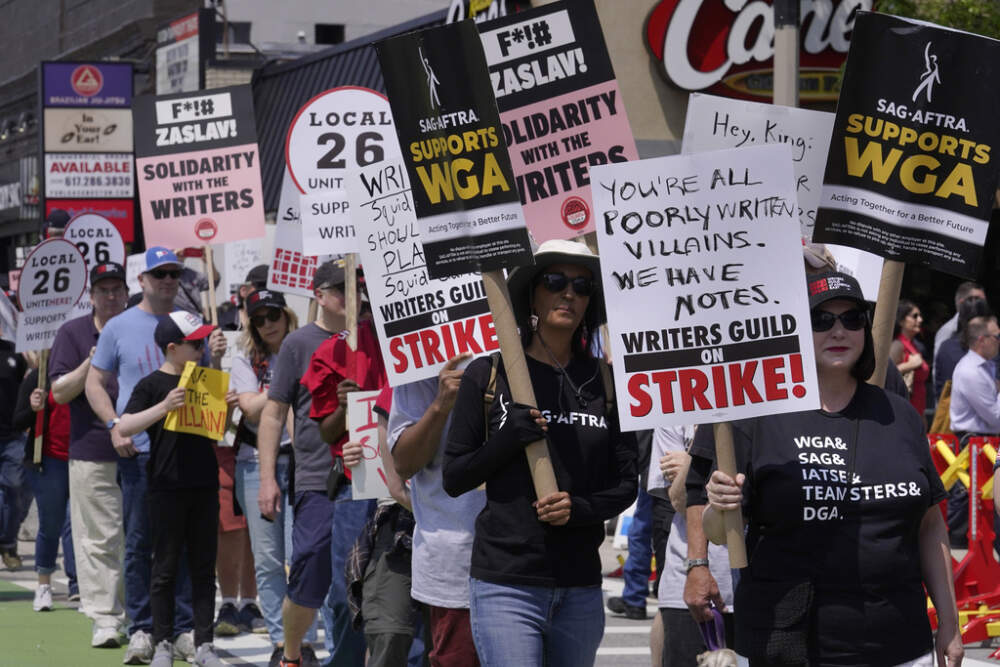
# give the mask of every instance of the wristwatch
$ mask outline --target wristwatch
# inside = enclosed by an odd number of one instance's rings
[[[106,422],[105,426],[109,431],[114,428],[114,426],[120,423],[120,417],[116,417]]]
[[[685,572],[689,573],[693,568],[701,566],[709,566],[709,560],[706,558],[697,558],[695,559],[684,559],[683,564],[684,564]]]

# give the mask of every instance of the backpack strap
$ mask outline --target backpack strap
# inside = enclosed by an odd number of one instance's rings
[[[615,390],[610,368],[603,356],[598,358],[599,368],[605,395],[605,416],[610,415],[615,406]]]
[[[484,403],[484,439],[489,435],[489,415],[493,400],[494,400],[496,391],[496,382],[500,353],[495,352],[490,355],[491,361],[491,369],[488,383],[484,391],[483,397]]]

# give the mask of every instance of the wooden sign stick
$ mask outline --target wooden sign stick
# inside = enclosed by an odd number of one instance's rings
[[[538,406],[536,400],[527,366],[524,352],[514,316],[510,298],[502,270],[482,272],[482,278],[493,319],[512,397],[515,402],[532,406]],[[557,485],[546,441],[543,439],[530,444],[525,449],[537,498],[542,498],[558,491]]]
[[[316,321],[318,316],[318,302],[314,298],[310,298],[309,302],[307,319],[308,317],[308,323],[312,323]]]
[[[358,307],[357,262],[357,253],[347,253],[344,257],[346,312],[346,325],[348,333],[347,343],[351,351],[357,350]]]
[[[42,410],[36,413],[35,434],[33,445],[33,449],[32,460],[35,465],[40,464],[42,460],[43,444],[44,436],[46,428],[46,415],[47,411],[44,406],[47,405],[47,364],[50,351],[48,348],[41,351],[38,363],[38,375],[37,388],[43,390],[46,394]]]
[[[738,569],[746,567],[748,563],[744,539],[743,520],[741,509],[724,511],[723,514],[729,558],[731,568]],[[713,423],[713,432],[715,443],[717,465],[720,471],[735,479],[737,471],[733,442],[732,427],[730,422]]]
[[[209,302],[208,309],[208,315],[209,323],[213,325],[218,325],[217,312],[217,306],[215,288],[215,273],[212,248],[208,245],[203,246],[204,254],[205,271],[208,279],[208,298]]]
[[[889,351],[891,346],[895,321],[905,264],[894,260],[885,260],[883,265],[872,327],[876,367],[868,383],[884,388],[889,358]]]

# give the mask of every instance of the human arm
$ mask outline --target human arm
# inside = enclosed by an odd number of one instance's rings
[[[243,392],[238,394],[238,405],[246,420],[251,423],[258,424],[260,420],[263,410],[268,401],[267,392]]]
[[[902,342],[897,339],[892,341],[890,349],[890,357],[901,373],[906,373],[921,367],[924,362],[920,354],[915,352],[910,354],[905,361],[903,359],[905,351]]]
[[[37,370],[31,370],[22,380],[19,386],[12,418],[11,426],[18,431],[24,431],[34,426],[37,411],[32,404],[35,392],[41,390],[37,390]],[[44,401],[40,407],[44,407]]]
[[[107,423],[118,417],[117,413],[105,386],[113,377],[113,373],[102,369],[91,364],[87,374],[85,385],[86,396],[92,410],[101,422]],[[121,433],[120,424],[116,424],[110,431],[112,444],[117,454],[122,457],[136,456],[137,452],[133,445],[131,437]]]
[[[713,620],[711,609],[713,605],[721,612],[726,608],[717,583],[708,566],[700,565],[692,568],[687,572],[683,594],[683,599],[695,621],[699,623]],[[687,534],[687,558],[691,560],[700,559],[708,560],[708,541],[703,530],[702,521],[704,505],[687,506],[685,515]]]
[[[380,414],[378,420],[378,437],[379,449],[382,459],[389,493],[397,502],[411,512],[413,511],[410,493],[404,481],[396,472],[395,467],[393,453],[388,446],[388,439],[387,434],[388,420]]]
[[[318,420],[319,431],[324,442],[333,443],[342,438],[347,431],[346,417],[347,403],[347,393],[359,391],[361,387],[352,379],[343,379],[338,383],[336,392],[337,404],[334,410]]]
[[[126,409],[126,413],[122,415],[118,428],[123,436],[130,437],[147,429],[155,423],[165,418],[169,412],[183,406],[186,389],[182,387],[175,387],[169,391],[165,398],[137,412],[129,412],[129,410],[136,410],[140,406],[149,403],[141,382],[135,389]]]
[[[669,452],[661,460],[661,468],[665,459],[670,459],[671,471],[672,476],[669,479],[671,483],[668,492],[668,497],[675,511],[679,513],[686,512],[686,488],[683,482],[686,478],[690,467],[691,459],[690,455],[686,452]],[[676,468],[672,467],[675,465],[674,461],[676,461]]]
[[[454,367],[467,358],[469,354],[462,354],[450,359],[438,374],[437,392],[434,399],[420,417],[402,430],[397,437],[391,453],[395,473],[403,480],[408,480],[433,460],[439,448],[444,429],[455,402],[464,371]],[[393,403],[393,421],[399,417],[406,419],[407,415],[400,415],[397,409],[398,400]]]
[[[957,667],[961,665],[964,655],[964,651],[958,618],[952,574],[952,561],[946,527],[938,505],[932,505],[926,511],[920,526],[918,538],[921,570],[924,583],[936,611],[938,619],[938,628],[935,639],[936,664],[945,667]]]
[[[273,519],[275,514],[280,511],[281,492],[276,479],[276,466],[283,425],[289,409],[289,404],[269,398],[261,412],[257,435],[257,445],[260,473],[260,487],[258,495],[258,504],[260,512],[263,516]]]
[[[96,349],[92,347],[87,357],[73,370],[60,376],[52,382],[51,387],[54,401],[59,404],[67,404],[84,392],[86,380],[90,367],[90,363]]]

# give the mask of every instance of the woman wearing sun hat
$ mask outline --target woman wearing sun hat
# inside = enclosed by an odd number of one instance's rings
[[[535,265],[516,268],[509,277],[508,286],[538,409],[512,402],[502,359],[480,358],[465,371],[454,408],[444,463],[444,487],[453,497],[486,483],[487,505],[477,519],[471,563],[470,607],[473,636],[482,665],[593,665],[604,627],[599,548],[604,538],[604,521],[627,509],[637,493],[636,445],[633,433],[621,433],[608,367],[589,353],[592,337],[606,318],[597,257],[580,243],[556,240],[543,243],[535,254]],[[523,447],[544,437],[547,441],[559,492],[537,500]]]

